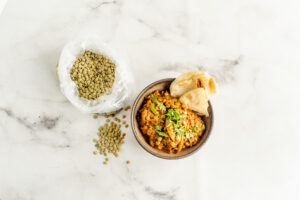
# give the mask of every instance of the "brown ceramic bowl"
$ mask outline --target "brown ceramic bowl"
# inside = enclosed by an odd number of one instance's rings
[[[208,110],[209,114],[209,117],[203,117],[206,127],[206,129],[204,133],[201,137],[197,144],[178,153],[173,154],[169,154],[167,153],[154,148],[148,144],[142,133],[140,129],[137,121],[137,117],[138,111],[142,105],[144,98],[153,92],[157,90],[161,91],[162,90],[169,90],[170,85],[174,79],[175,78],[169,78],[167,79],[163,79],[155,82],[147,86],[138,96],[135,101],[133,105],[131,116],[131,123],[133,132],[139,144],[147,151],[153,155],[159,157],[159,158],[170,159],[177,159],[186,157],[197,151],[204,143],[207,139],[211,131],[213,123],[213,111],[211,105],[209,101],[209,106]]]

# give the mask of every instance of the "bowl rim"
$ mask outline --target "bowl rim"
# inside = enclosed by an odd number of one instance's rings
[[[132,106],[131,113],[131,118],[130,116],[131,122],[131,128],[134,136],[137,141],[142,148],[152,155],[153,155],[158,158],[161,158],[167,160],[175,160],[185,158],[192,155],[198,151],[206,142],[210,136],[213,128],[214,123],[214,119],[213,108],[210,102],[211,101],[208,101],[211,111],[211,124],[210,129],[207,135],[207,136],[201,145],[193,151],[179,157],[167,157],[158,155],[150,151],[145,147],[144,146],[137,137],[137,133],[134,128],[134,118],[137,116],[134,116],[134,111],[138,101],[139,101],[141,97],[148,89],[157,84],[168,81],[173,81],[176,79],[174,78],[164,78],[151,83],[144,88],[138,95],[135,100]],[[153,148],[148,143],[149,147]]]

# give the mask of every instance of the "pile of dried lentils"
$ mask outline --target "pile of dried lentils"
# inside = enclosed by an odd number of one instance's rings
[[[70,77],[75,83],[79,92],[79,96],[86,99],[91,100],[95,100],[100,96],[106,93],[112,87],[115,80],[115,74],[116,66],[114,62],[108,58],[103,55],[97,54],[90,51],[86,50],[83,55],[76,59],[74,64],[70,72]]]
[[[104,94],[111,89],[113,85],[115,80],[115,76],[116,66],[114,62],[107,57],[103,55],[99,54],[86,50],[83,54],[76,59],[70,71],[70,78],[73,80],[77,87],[80,97],[90,100],[94,100]],[[98,128],[98,139],[94,137],[93,141],[95,142],[96,151],[92,152],[96,155],[99,154],[105,156],[105,161],[102,163],[107,164],[109,160],[108,154],[112,154],[116,157],[118,157],[121,150],[121,146],[124,142],[124,139],[127,133],[122,133],[121,128],[122,124],[126,128],[128,128],[128,124],[125,120],[126,116],[125,114],[122,115],[123,121],[116,116],[118,114],[113,114],[109,115],[105,115],[106,119],[106,123]],[[130,106],[127,106],[124,110],[126,111],[130,109]],[[99,115],[94,115],[95,120]],[[129,159],[125,163],[130,164]]]
[[[99,154],[104,156],[105,158],[103,164],[108,164],[109,159],[108,154],[112,154],[116,157],[120,157],[118,153],[121,151],[121,145],[124,144],[124,139],[126,135],[126,133],[122,133],[121,128],[122,124],[126,129],[129,126],[125,120],[126,116],[124,113],[122,116],[123,121],[116,116],[117,115],[121,115],[122,110],[117,114],[113,114],[109,115],[105,114],[105,118],[107,118],[105,124],[99,127],[97,135],[98,135],[98,139],[94,137],[93,141],[95,144],[96,149],[93,153],[95,155]],[[127,111],[132,107],[128,106],[123,110]],[[95,120],[99,117],[96,114],[93,116]],[[130,165],[130,163],[129,159],[125,162]]]

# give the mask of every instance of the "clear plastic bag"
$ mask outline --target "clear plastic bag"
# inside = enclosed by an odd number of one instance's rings
[[[130,95],[130,90],[133,79],[131,73],[128,68],[114,52],[105,44],[95,37],[89,37],[72,41],[65,45],[61,53],[58,64],[57,68],[57,72],[60,83],[60,87],[61,91],[72,104],[77,108],[83,112],[88,113],[110,113],[116,111],[125,106],[127,100]],[[95,53],[104,55],[110,59],[115,63],[116,67],[115,76],[115,80],[112,88],[107,91],[104,95],[102,95],[95,100],[90,100],[79,97],[79,92],[75,83],[71,80],[70,75],[70,71],[77,57],[83,54],[85,50],[89,50]]]

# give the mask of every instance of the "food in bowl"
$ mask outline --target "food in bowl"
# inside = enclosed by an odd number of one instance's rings
[[[141,107],[138,112],[137,119],[140,129],[148,143],[153,147],[162,151],[169,153],[177,153],[182,151],[196,144],[201,136],[205,130],[205,126],[204,122],[200,116],[195,112],[189,109],[176,97],[172,97],[166,89],[162,91],[156,91],[145,97],[144,101]]]

